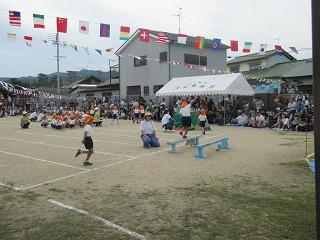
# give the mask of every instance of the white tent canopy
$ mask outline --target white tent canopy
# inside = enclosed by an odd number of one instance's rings
[[[157,92],[155,96],[179,96],[216,95],[223,95],[246,96],[250,96],[254,95],[254,91],[243,75],[240,73],[233,73],[231,74],[214,75],[196,76],[188,77],[174,78],[170,81]]]

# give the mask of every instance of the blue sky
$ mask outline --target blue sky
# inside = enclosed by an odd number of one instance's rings
[[[56,68],[55,58],[57,49],[51,44],[45,45],[40,39],[51,39],[56,32],[55,17],[68,17],[68,34],[61,34],[61,39],[68,43],[80,46],[80,52],[76,52],[69,47],[61,48],[61,53],[64,57],[61,61],[61,71],[91,69],[106,71],[108,66],[108,59],[117,59],[113,54],[106,53],[102,56],[93,51],[96,49],[118,48],[123,42],[119,40],[119,29],[121,25],[129,26],[134,30],[140,27],[171,32],[178,32],[178,22],[176,18],[170,15],[177,13],[177,5],[182,6],[185,17],[182,22],[182,32],[186,34],[204,36],[211,39],[215,37],[221,38],[224,43],[229,44],[229,40],[240,40],[240,49],[245,41],[253,41],[253,51],[257,51],[260,43],[274,44],[278,42],[287,50],[292,46],[299,48],[311,48],[311,5],[309,0],[270,0],[266,1],[258,0],[201,0],[197,1],[191,0],[163,0],[159,1],[143,0],[93,0],[89,1],[79,0],[2,0],[0,4],[0,77],[16,77],[55,72]],[[22,12],[22,27],[13,27],[8,24],[8,9]],[[46,30],[33,29],[32,13],[44,14],[45,18]],[[111,38],[99,38],[99,23],[107,23],[111,25]],[[86,35],[78,33],[78,20],[90,21],[90,34]],[[23,39],[24,35],[34,36],[32,47],[27,47]],[[299,55],[293,54],[298,59],[311,57],[311,51],[302,51]],[[8,32],[17,34],[17,41],[8,41],[6,37]],[[89,47],[90,55],[86,55],[81,46]],[[241,53],[228,53],[233,56],[241,55]]]

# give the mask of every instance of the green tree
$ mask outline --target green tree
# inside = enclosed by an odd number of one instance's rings
[[[22,86],[22,81],[21,81],[17,78],[10,78],[9,82],[11,83],[9,84],[16,85]]]

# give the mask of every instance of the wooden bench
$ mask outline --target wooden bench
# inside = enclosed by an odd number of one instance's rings
[[[218,151],[222,149],[228,149],[230,148],[229,143],[229,138],[227,137],[223,137],[225,138],[217,139],[212,141],[201,145],[199,144],[198,144],[193,147],[197,149],[197,153],[194,156],[198,158],[207,158],[207,154],[206,156],[203,152],[203,149],[208,147],[214,144],[218,144],[218,149],[215,151]]]
[[[171,153],[177,153],[177,149],[176,145],[180,143],[186,142],[187,143],[193,141],[194,141],[194,144],[197,145],[199,144],[199,139],[204,135],[200,135],[196,136],[190,137],[183,139],[179,139],[181,140],[167,142],[168,145],[171,145],[171,149],[168,151]]]

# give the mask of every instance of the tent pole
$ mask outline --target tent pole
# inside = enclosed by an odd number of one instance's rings
[[[226,126],[226,115],[225,102],[225,96],[223,96],[224,106],[224,126]]]

